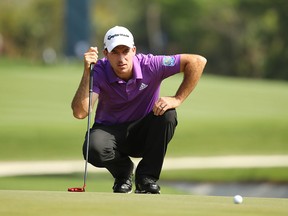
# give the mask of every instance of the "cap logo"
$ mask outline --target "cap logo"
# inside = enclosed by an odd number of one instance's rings
[[[119,26],[115,26],[107,31],[104,37],[104,49],[107,49],[110,53],[116,46],[123,45],[127,46],[131,48],[134,46],[133,36],[129,30],[127,28]]]
[[[120,34],[109,35],[107,38],[109,40],[113,39],[115,37],[121,36],[128,37],[129,39],[129,35],[120,33]]]

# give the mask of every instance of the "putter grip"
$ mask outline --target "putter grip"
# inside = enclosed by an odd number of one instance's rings
[[[93,63],[91,63],[90,66],[90,72],[92,72],[95,64]]]
[[[93,81],[93,69],[95,64],[93,63],[91,63],[90,66],[90,78],[89,87],[89,91],[92,91]]]

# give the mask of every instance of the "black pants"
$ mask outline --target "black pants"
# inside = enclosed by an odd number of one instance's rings
[[[167,111],[161,116],[155,116],[152,112],[142,119],[133,122],[116,125],[108,126],[95,123],[91,129],[90,134],[89,157],[88,162],[97,167],[103,167],[107,168],[114,178],[127,178],[130,174],[133,168],[133,164],[129,157],[142,158],[137,167],[135,175],[136,179],[142,176],[149,176],[158,180],[161,172],[162,167],[168,144],[172,138],[177,124],[177,114],[175,108]],[[86,138],[83,147],[83,153],[85,160],[87,143]]]

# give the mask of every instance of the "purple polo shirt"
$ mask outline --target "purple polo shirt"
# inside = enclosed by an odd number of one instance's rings
[[[98,61],[94,68],[93,85],[93,92],[98,93],[99,95],[95,118],[95,122],[107,125],[117,124],[127,122],[135,121],[145,116],[150,112],[151,112],[155,103],[159,99],[160,85],[163,79],[180,72],[180,55],[168,56],[154,56],[150,54],[146,55],[137,53],[133,60],[133,77],[127,82],[116,76],[108,60],[104,58]]]

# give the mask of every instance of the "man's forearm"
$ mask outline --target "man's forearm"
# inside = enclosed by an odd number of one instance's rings
[[[183,80],[178,89],[175,95],[175,98],[180,101],[179,102],[180,104],[186,99],[196,86],[201,76],[207,61],[204,57],[195,55],[189,55],[191,56],[186,56],[185,61],[187,61],[184,65],[182,69],[183,69],[184,76]]]
[[[88,113],[89,95],[89,76],[84,71],[81,81],[73,99],[71,105],[72,111],[73,109],[73,114],[75,118],[82,119],[86,117]]]

